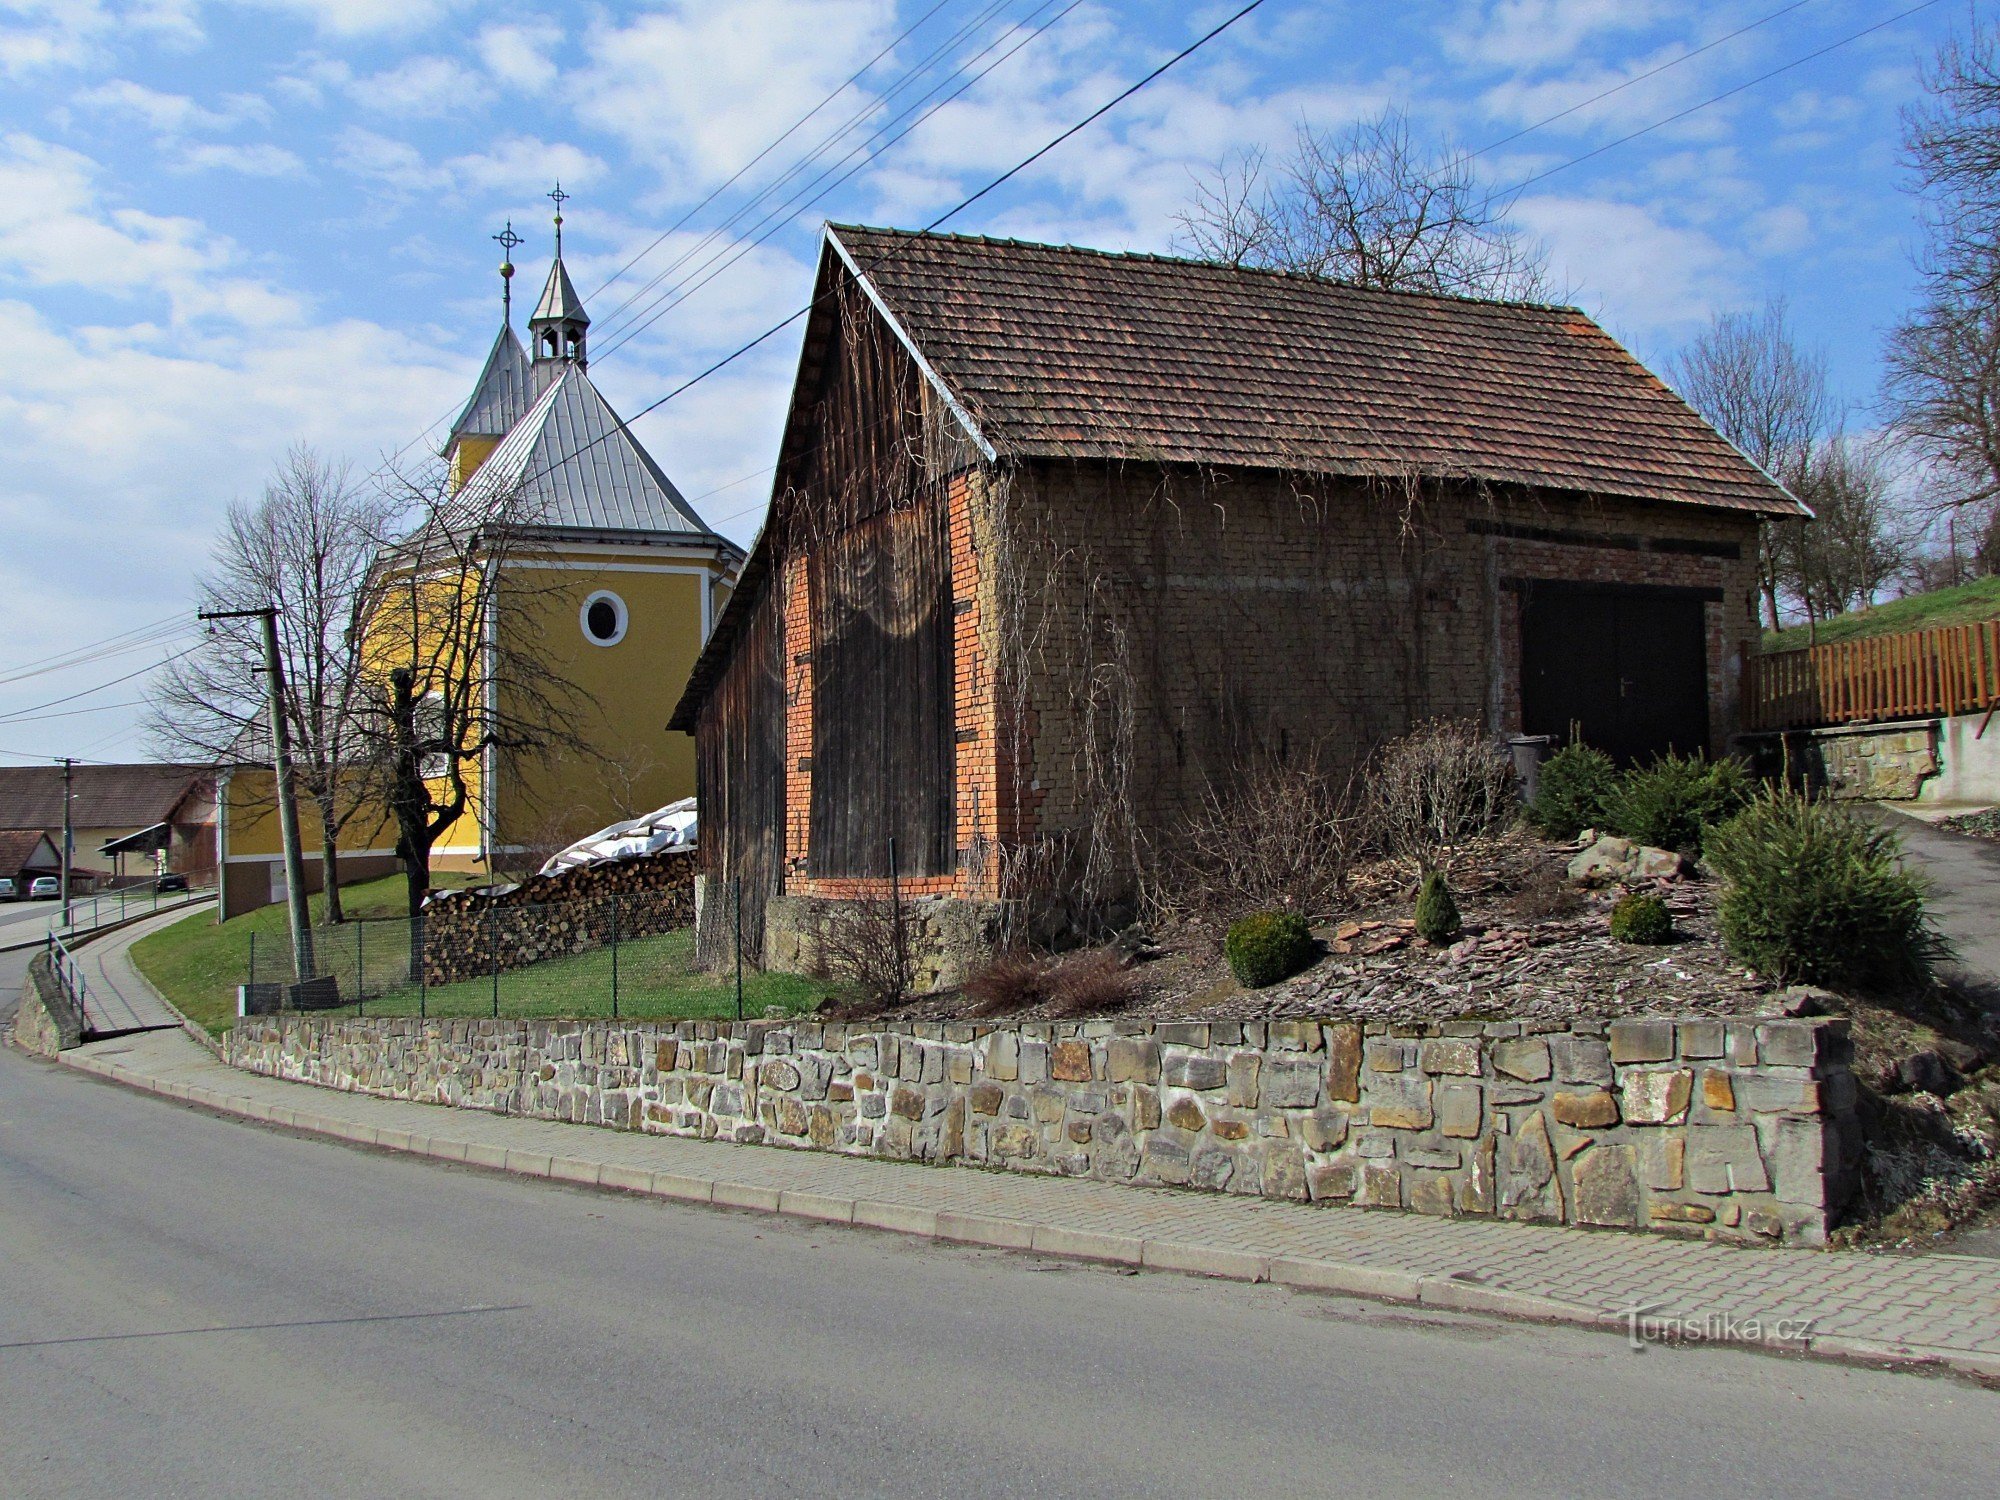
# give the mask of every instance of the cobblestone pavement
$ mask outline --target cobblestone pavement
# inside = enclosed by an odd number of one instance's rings
[[[269,1079],[228,1068],[184,1033],[159,1031],[101,1042],[62,1055],[72,1068],[244,1118],[500,1170],[729,1207],[855,1224],[920,1236],[1566,1323],[1627,1326],[1639,1307],[1651,1332],[1767,1345],[1823,1357],[1943,1369],[2000,1383],[2000,1261],[1941,1255],[1906,1257],[1731,1247],[1646,1236],[1348,1209],[858,1159],[786,1149],[651,1136],[387,1100]]]
[[[101,1035],[180,1026],[180,1018],[130,961],[129,944],[160,928],[188,918],[184,909],[137,921],[112,936],[76,948],[76,961],[85,985],[84,1004],[86,1022],[90,1032]]]

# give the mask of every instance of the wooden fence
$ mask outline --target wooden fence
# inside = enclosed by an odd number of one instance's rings
[[[1981,712],[2000,702],[2000,619],[1774,652],[1749,659],[1744,686],[1743,728],[1753,732]]]

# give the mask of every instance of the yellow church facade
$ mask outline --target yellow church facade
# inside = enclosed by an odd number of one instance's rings
[[[464,771],[469,809],[433,846],[431,869],[498,877],[598,827],[695,794],[694,739],[665,728],[667,714],[726,600],[744,554],[706,524],[592,384],[588,374],[588,316],[563,264],[559,215],[556,256],[522,345],[507,317],[443,448],[452,508],[462,516],[505,516],[507,542],[491,560],[490,604],[474,635],[490,662],[502,656],[494,631],[530,631],[529,652],[573,690],[577,719],[569,730],[589,751],[557,752],[545,762],[492,749]],[[226,775],[218,792],[224,917],[284,897],[281,850],[268,769],[248,766]],[[379,610],[363,630],[363,656],[386,661],[409,656],[407,637],[425,627],[410,615],[458,607],[455,581],[440,577],[427,592],[391,589],[384,598],[422,601]],[[342,881],[388,873],[397,868],[394,825],[384,809],[363,806],[342,836]],[[300,804],[307,884],[318,889],[317,830],[309,800]],[[479,690],[496,696],[496,717],[511,716],[503,672],[489,671]]]

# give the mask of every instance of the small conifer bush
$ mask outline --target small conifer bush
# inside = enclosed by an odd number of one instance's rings
[[[1667,943],[1673,935],[1674,927],[1671,912],[1660,898],[1651,894],[1635,893],[1623,897],[1613,908],[1610,918],[1610,929],[1612,936],[1622,942],[1641,945],[1655,945]]]
[[[1252,914],[1235,922],[1227,932],[1223,951],[1232,972],[1243,986],[1253,989],[1266,987],[1300,972],[1312,962],[1315,945],[1305,918],[1295,913],[1267,911]]]
[[[1583,829],[1606,826],[1605,804],[1619,781],[1613,761],[1604,753],[1579,741],[1559,749],[1544,762],[1538,771],[1536,797],[1530,809],[1531,820],[1552,839],[1574,839]]]
[[[1415,924],[1418,934],[1431,944],[1441,946],[1449,943],[1458,937],[1462,929],[1461,916],[1443,871],[1433,870],[1424,877],[1415,906]]]
[[[1723,882],[1717,914],[1724,943],[1733,956],[1775,982],[1869,989],[1902,986],[1916,981],[1949,949],[1925,915],[1923,879],[1902,867],[1899,838],[1839,803],[1776,788],[1757,797],[1740,815],[1710,834],[1706,859]]]
[[[1740,764],[1730,758],[1711,763],[1699,755],[1682,757],[1670,753],[1624,774],[1606,799],[1604,810],[1608,822],[1620,834],[1641,844],[1692,854],[1702,852],[1706,833],[1735,815],[1750,798],[1750,781]]]

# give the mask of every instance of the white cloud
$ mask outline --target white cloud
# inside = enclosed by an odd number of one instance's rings
[[[306,175],[304,164],[293,152],[270,143],[249,144],[201,143],[186,147],[180,151],[175,165],[182,171],[222,170],[253,177],[280,178]]]
[[[559,70],[555,54],[565,35],[561,27],[549,19],[537,18],[525,22],[487,26],[479,34],[475,43],[482,63],[495,80],[526,93],[539,93],[555,80]]]
[[[237,0],[244,4],[295,16],[329,35],[345,38],[421,31],[462,6],[466,0]]]
[[[1735,305],[1743,295],[1742,262],[1704,230],[1671,223],[1657,211],[1641,204],[1548,194],[1522,198],[1515,211],[1521,224],[1550,247],[1555,282],[1574,285],[1585,302],[1608,310],[1622,335],[1677,339],[1702,323],[1717,309]]]
[[[341,134],[334,159],[346,170],[397,195],[482,193],[492,195],[517,194],[535,198],[556,180],[583,186],[603,176],[604,162],[574,145],[526,136],[504,137],[487,150],[433,160],[408,143],[355,127]]]
[[[98,56],[99,42],[115,18],[96,0],[8,0],[5,17],[0,19],[0,72],[11,77],[21,77],[41,71],[84,66]]]
[[[81,92],[76,97],[78,104],[106,113],[121,114],[138,119],[158,133],[172,135],[229,128],[261,110],[253,96],[236,96],[222,109],[210,109],[186,95],[161,92],[128,79],[115,79]]]
[[[366,109],[391,116],[432,118],[479,107],[490,97],[491,89],[483,77],[454,59],[440,56],[411,57],[389,70],[351,79],[346,86],[351,97]]]
[[[1642,30],[1675,9],[1664,0],[1500,0],[1486,5],[1474,0],[1441,29],[1446,52],[1484,66],[1524,69],[1549,66],[1580,56],[1588,45],[1598,46],[1609,36]]]

